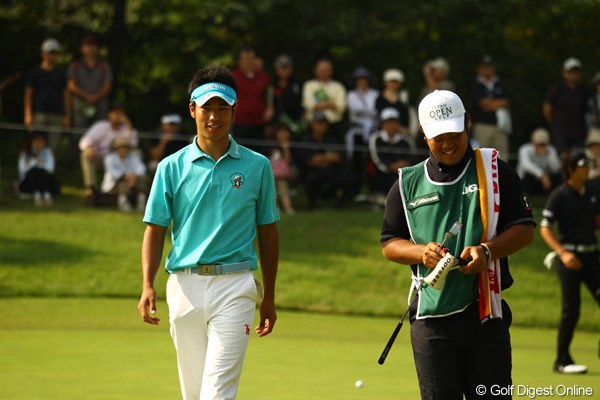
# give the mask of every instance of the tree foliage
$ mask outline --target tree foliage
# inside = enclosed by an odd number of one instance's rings
[[[0,49],[5,59],[24,74],[39,60],[39,46],[45,37],[54,36],[63,44],[65,64],[78,55],[80,38],[87,32],[94,32],[101,37],[106,57],[117,66],[115,98],[126,101],[136,124],[142,128],[153,128],[162,112],[169,111],[185,112],[187,99],[186,86],[194,71],[202,65],[216,63],[234,66],[236,53],[243,44],[255,46],[270,73],[272,59],[283,51],[294,57],[297,74],[301,79],[310,78],[315,57],[330,55],[335,63],[337,79],[347,82],[352,70],[361,64],[373,71],[375,85],[379,86],[381,73],[388,67],[399,67],[407,77],[406,85],[414,101],[423,83],[421,72],[423,61],[442,55],[452,64],[451,78],[469,108],[470,94],[476,63],[483,54],[492,54],[496,60],[499,74],[511,88],[513,117],[516,127],[515,142],[526,141],[530,131],[542,123],[541,103],[548,86],[559,79],[562,61],[571,55],[580,58],[584,67],[584,77],[587,81],[600,67],[600,37],[597,33],[594,16],[600,15],[600,0],[507,0],[502,2],[471,0],[431,0],[427,2],[404,0],[321,0],[317,2],[305,0],[179,0],[163,1],[141,0],[94,1],[76,0],[5,0],[0,5]],[[22,85],[14,85],[4,95],[5,119],[21,121]],[[117,7],[125,11],[120,18]]]

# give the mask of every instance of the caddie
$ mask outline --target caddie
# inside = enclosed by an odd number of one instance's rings
[[[418,164],[399,169],[399,178],[388,193],[381,236],[382,252],[387,259],[411,267],[417,298],[410,311],[412,345],[422,399],[486,399],[511,398],[489,393],[493,385],[508,387],[511,383],[511,348],[508,328],[512,319],[509,307],[501,298],[501,292],[512,285],[507,257],[525,247],[533,240],[535,224],[531,210],[518,176],[508,164],[500,159],[496,149],[473,149],[470,144],[470,118],[460,98],[452,91],[436,90],[421,100],[418,111],[420,127],[430,151],[430,157]],[[465,265],[448,273],[444,286],[439,291],[421,281],[446,254],[440,243],[456,220],[464,224],[457,234],[443,243],[450,253],[467,261]],[[480,384],[488,391],[482,396]]]
[[[237,106],[236,81],[225,67],[206,67],[196,72],[189,85],[190,98],[189,111],[196,124],[197,134],[194,142],[159,162],[143,220],[147,223],[142,246],[143,289],[138,309],[144,322],[158,324],[154,283],[161,259],[167,228],[172,224],[171,238],[173,245],[166,260],[166,270],[169,274],[167,290],[171,335],[175,344],[182,396],[187,400],[232,399],[236,397],[244,359],[254,318],[255,306],[259,291],[252,272],[260,261],[264,294],[260,307],[260,321],[254,332],[261,336],[270,334],[277,318],[275,306],[275,285],[279,251],[279,238],[276,222],[279,218],[273,173],[267,158],[236,143],[229,133]],[[256,236],[258,240],[258,258],[253,243]]]

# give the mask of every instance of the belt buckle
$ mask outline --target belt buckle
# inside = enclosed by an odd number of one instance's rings
[[[207,276],[216,275],[217,269],[215,264],[210,264],[212,265],[202,265],[198,267],[198,274],[200,275]]]

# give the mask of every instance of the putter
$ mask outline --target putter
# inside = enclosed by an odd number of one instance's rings
[[[413,304],[416,298],[418,293],[422,286],[422,281],[417,290],[417,294],[414,295],[407,308],[393,332],[380,357],[378,361],[378,365],[383,365],[392,346],[403,325],[403,323]],[[441,248],[449,237],[456,236],[460,230],[463,224],[457,220],[446,234],[445,234],[440,246]],[[445,256],[438,264],[435,269],[439,267],[446,258]],[[433,275],[435,271],[434,269],[428,276]],[[448,265],[451,264],[453,265],[458,262],[456,261],[452,263],[448,263]],[[441,279],[441,284],[442,286],[445,280]],[[447,255],[457,260],[459,260],[452,257],[449,252]]]

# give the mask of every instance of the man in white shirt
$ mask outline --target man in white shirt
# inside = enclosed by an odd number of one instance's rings
[[[302,105],[305,111],[307,121],[311,121],[315,112],[320,111],[324,113],[332,131],[339,137],[339,125],[343,118],[347,105],[347,93],[345,87],[339,82],[332,79],[333,73],[333,66],[330,60],[324,58],[317,61],[314,70],[314,74],[315,78],[306,82],[303,87],[303,94]]]
[[[102,167],[104,158],[111,150],[111,146],[114,138],[118,136],[128,137],[131,147],[137,147],[138,143],[138,137],[137,132],[128,118],[122,105],[117,103],[112,104],[108,113],[108,120],[104,120],[98,121],[91,126],[80,140],[79,147],[81,154],[80,158],[86,197],[92,196],[97,186],[97,170]]]
[[[534,130],[531,136],[531,142],[521,146],[519,150],[519,162],[517,166],[517,170],[522,182],[526,194],[543,194],[548,193],[562,182],[560,173],[561,167],[560,160],[555,147],[550,144],[550,136],[548,131],[542,127]]]

